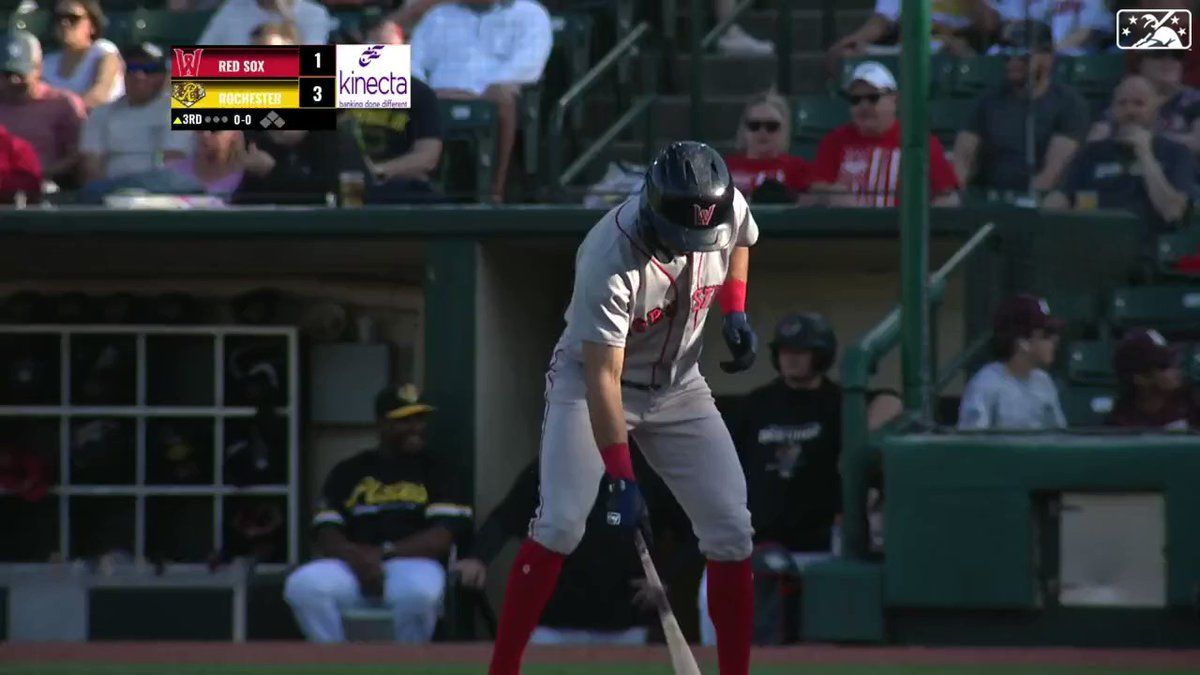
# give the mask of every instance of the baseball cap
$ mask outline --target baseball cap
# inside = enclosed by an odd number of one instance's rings
[[[121,48],[121,58],[125,61],[162,61],[167,58],[163,48],[152,42],[134,42],[136,43],[126,45]]]
[[[1114,355],[1114,366],[1120,378],[1125,379],[1152,370],[1165,369],[1177,364],[1180,352],[1178,348],[1170,344],[1158,331],[1150,329],[1138,329],[1129,332],[1119,343]]]
[[[1018,335],[1027,335],[1038,329],[1053,333],[1059,332],[1065,324],[1062,320],[1052,316],[1049,306],[1045,299],[1029,294],[1018,294],[1007,299],[1001,304],[994,315],[993,328],[998,333],[1006,333]]]
[[[1054,43],[1052,30],[1046,23],[1035,21],[1027,23],[1023,21],[1014,21],[1005,25],[998,40],[998,44],[1002,53],[1013,56],[1023,55],[1036,51],[1049,52],[1054,50]]]
[[[897,91],[897,83],[891,71],[881,63],[874,61],[867,61],[859,64],[855,67],[847,83],[847,88],[855,82],[862,81],[882,91]]]
[[[13,31],[3,37],[0,49],[0,72],[14,72],[24,76],[28,75],[37,69],[41,54],[41,48],[38,39],[33,35],[25,31]]]
[[[412,383],[397,386],[392,384],[386,387],[377,395],[375,408],[377,418],[395,420],[404,419],[412,416],[434,412],[436,408],[420,400],[420,393],[416,386]]]

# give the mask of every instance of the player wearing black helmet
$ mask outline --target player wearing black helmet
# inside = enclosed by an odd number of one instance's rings
[[[791,570],[834,551],[833,527],[841,508],[840,473],[842,388],[827,376],[836,361],[838,341],[831,325],[820,313],[803,312],[786,315],[778,323],[770,345],[771,360],[780,377],[748,394],[732,417],[733,436],[746,474],[757,559],[782,556]],[[779,603],[759,601],[757,625],[775,628],[775,634],[755,633],[757,643],[778,643],[795,634],[795,629],[786,619],[795,612],[780,612],[785,621],[761,619],[764,612],[781,611]],[[881,425],[900,411],[900,401],[894,394],[874,393],[871,400],[869,416],[872,426]],[[706,644],[714,638],[708,616],[709,599],[701,593],[701,635]],[[770,574],[756,573],[756,586],[779,584]],[[760,592],[757,597],[771,597]],[[783,624],[783,634],[776,628]]]

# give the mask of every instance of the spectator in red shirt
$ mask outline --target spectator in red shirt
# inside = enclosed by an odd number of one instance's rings
[[[80,162],[79,139],[86,112],[83,102],[76,94],[53,88],[41,81],[42,50],[36,37],[27,32],[17,31],[7,34],[0,42],[0,122],[12,133],[29,141],[36,151],[46,178],[68,186],[77,185]]]
[[[32,145],[27,141],[8,132],[5,127],[0,126],[0,203],[14,204],[16,193],[25,193],[27,202],[40,201],[42,189],[42,169]]]
[[[853,72],[846,94],[851,104],[852,122],[830,132],[819,144],[813,168],[811,190],[828,194],[827,205],[838,206],[892,207],[898,203],[901,158],[899,122],[897,116],[897,83],[892,73],[879,62],[869,61],[858,65]],[[940,142],[931,135],[929,152],[930,166],[930,193],[933,206],[954,206],[959,204],[957,177]]]
[[[1112,426],[1161,429],[1181,431],[1200,428],[1200,396],[1184,383],[1179,361],[1179,350],[1167,342],[1161,334],[1154,330],[1133,330],[1120,342],[1113,358],[1120,384],[1118,399],[1107,421]]]
[[[751,99],[745,107],[737,132],[736,143],[737,153],[724,157],[736,187],[750,200],[769,201],[795,202],[799,194],[808,190],[809,166],[803,158],[787,154],[791,133],[790,122],[790,109],[785,99],[772,91]]]

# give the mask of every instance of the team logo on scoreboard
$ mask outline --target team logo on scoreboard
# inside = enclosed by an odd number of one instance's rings
[[[194,49],[189,52],[179,48],[174,48],[174,58],[176,69],[180,77],[197,77],[201,61],[202,48]]]
[[[337,108],[355,108],[406,109],[410,107],[411,51],[409,45],[337,45]]]
[[[191,107],[205,97],[206,91],[204,87],[198,82],[172,82],[172,98],[186,107]]]

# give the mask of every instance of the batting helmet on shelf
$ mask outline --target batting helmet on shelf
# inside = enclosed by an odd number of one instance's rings
[[[823,373],[831,367],[835,359],[838,347],[836,335],[832,327],[821,314],[810,312],[800,312],[784,316],[777,325],[774,338],[770,344],[772,363],[777,371],[779,367],[778,360],[779,350],[783,348],[800,351],[811,351],[813,356],[812,369]]]
[[[733,236],[734,226],[734,185],[727,167],[720,154],[706,144],[693,141],[674,142],[661,152],[648,169],[640,197],[639,226],[643,236],[654,250],[675,256],[692,252],[704,252],[720,250],[728,246]]]

